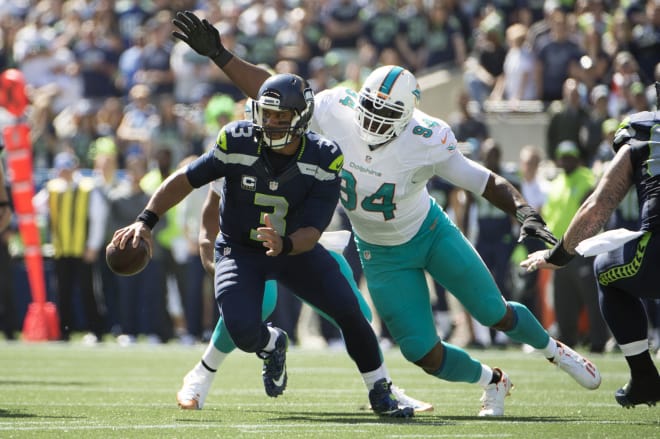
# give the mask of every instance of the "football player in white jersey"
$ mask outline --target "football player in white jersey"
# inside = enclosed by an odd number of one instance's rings
[[[531,345],[585,388],[594,389],[600,385],[601,375],[593,364],[575,351],[553,339],[524,305],[505,301],[487,268],[473,247],[426,191],[427,180],[434,175],[483,197],[521,222],[521,238],[534,237],[553,245],[557,240],[545,226],[543,219],[508,181],[465,157],[458,151],[455,137],[446,122],[423,113],[416,107],[422,93],[413,74],[399,66],[384,66],[376,69],[367,77],[359,92],[344,88],[322,91],[316,95],[312,127],[338,143],[344,154],[341,202],[351,221],[369,290],[376,309],[406,358],[429,374],[447,381],[477,383],[483,387],[481,416],[496,416],[504,414],[504,399],[513,385],[504,371],[481,364],[462,349],[440,340],[435,328],[425,276],[426,271],[439,283],[446,287],[481,324],[505,332],[512,340]],[[236,85],[250,97],[256,96],[262,82],[270,76],[269,72],[245,61],[225,49],[217,31],[211,24],[187,11],[176,14],[174,36],[184,41],[199,53],[212,59]]]

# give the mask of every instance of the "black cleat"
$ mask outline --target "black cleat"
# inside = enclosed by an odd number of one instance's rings
[[[652,380],[644,381],[638,380],[633,383],[632,380],[615,392],[615,399],[620,405],[626,408],[630,408],[640,404],[646,404],[649,406],[655,406],[656,402],[660,401],[660,377],[656,377],[654,381]]]

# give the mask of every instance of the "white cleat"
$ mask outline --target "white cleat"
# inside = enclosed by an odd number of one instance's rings
[[[504,398],[509,395],[513,386],[507,374],[498,368],[493,368],[501,373],[501,379],[496,383],[489,384],[485,389],[481,398],[482,406],[478,416],[482,417],[491,416],[504,416]]]
[[[404,389],[400,388],[395,385],[391,385],[391,390],[392,394],[396,397],[399,402],[400,406],[412,407],[416,413],[423,412],[430,412],[434,410],[433,405],[429,403],[417,400],[405,394]]]
[[[216,373],[214,373],[204,370],[200,363],[183,378],[183,385],[176,396],[178,405],[181,409],[188,410],[197,410],[202,409],[205,401]]]
[[[593,390],[598,388],[601,382],[601,376],[596,366],[590,361],[569,347],[557,341],[558,347],[557,352],[553,358],[549,359],[550,362],[556,365],[572,377],[576,381],[585,388]]]

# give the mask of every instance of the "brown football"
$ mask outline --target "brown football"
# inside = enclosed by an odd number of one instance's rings
[[[117,248],[112,242],[107,245],[106,250],[106,262],[110,269],[115,273],[122,276],[130,276],[141,272],[146,266],[150,260],[148,246],[144,239],[140,239],[138,247],[133,247],[130,241],[125,245],[124,249]]]

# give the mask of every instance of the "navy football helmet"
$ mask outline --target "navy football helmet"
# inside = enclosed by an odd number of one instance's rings
[[[257,97],[252,103],[252,118],[258,134],[266,146],[275,149],[279,149],[290,143],[296,136],[300,137],[309,127],[313,113],[314,105],[314,96],[313,92],[304,79],[297,75],[288,73],[273,75],[262,84]],[[294,114],[288,125],[265,125],[264,110],[277,111],[290,111]]]

